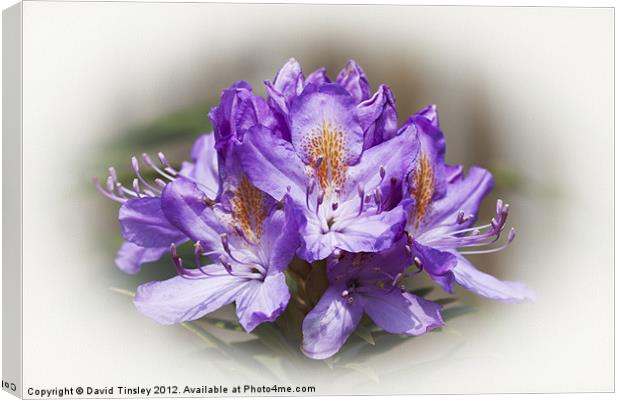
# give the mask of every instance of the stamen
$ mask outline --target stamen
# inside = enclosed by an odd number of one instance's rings
[[[382,194],[380,188],[377,187],[375,190],[374,195],[374,199],[377,206],[377,214],[380,214],[382,211]]]
[[[324,200],[325,192],[323,191],[322,190],[317,198],[317,201],[315,213],[318,215],[320,205],[322,204]]]
[[[143,197],[143,196],[140,190],[138,180],[137,178],[134,178],[132,183],[132,187],[137,197],[139,198]]]
[[[336,211],[338,208],[339,204],[337,202],[333,202],[331,206],[333,211]]]
[[[358,193],[359,198],[360,196],[360,207],[358,213],[358,217],[363,211],[364,204],[364,200],[365,194],[363,189],[359,183],[357,187]]]
[[[414,257],[414,263],[419,270],[421,270],[423,269],[423,265],[422,261],[418,256]]]
[[[112,190],[107,191],[102,187],[98,178],[94,177],[93,180],[96,187],[99,192],[104,196],[114,201],[121,203],[123,203],[127,201],[127,199],[118,196],[114,194]]]
[[[158,192],[159,192],[159,189],[150,184],[144,179],[140,173],[139,168],[139,163],[136,157],[132,155],[131,159],[132,167],[136,176],[140,181],[143,184],[151,190]]]
[[[386,171],[383,165],[381,165],[379,169],[379,174],[382,182],[385,177],[386,173]]]
[[[314,178],[311,178],[310,182],[306,189],[306,205],[309,210],[310,210],[309,200],[310,196],[314,190],[314,189],[316,182]]]

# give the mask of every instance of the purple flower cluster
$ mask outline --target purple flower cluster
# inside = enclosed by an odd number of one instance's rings
[[[463,167],[445,164],[445,145],[435,106],[429,106],[398,126],[394,97],[389,87],[382,84],[373,95],[363,69],[351,60],[332,83],[323,67],[305,77],[298,62],[291,58],[280,70],[273,81],[265,81],[267,99],[254,94],[250,85],[241,80],[222,92],[220,102],[209,114],[214,133],[200,136],[191,149],[191,162],[184,162],[177,170],[161,152],[156,163],[147,154],[131,161],[136,176],[131,187],[122,186],[112,168],[104,185],[96,182],[100,193],[122,204],[118,215],[124,240],[115,262],[121,270],[136,274],[142,265],[170,254],[178,274],[170,280],[143,284],[136,290],[135,305],[142,313],[164,325],[194,320],[234,301],[240,324],[249,332],[262,323],[279,319],[292,297],[285,275],[295,256],[313,265],[326,265],[327,287],[302,321],[302,350],[309,358],[322,359],[334,355],[353,332],[364,314],[385,331],[396,334],[420,335],[442,325],[441,306],[408,292],[402,283],[403,279],[424,271],[449,294],[455,283],[486,298],[508,302],[533,301],[533,293],[521,283],[501,281],[477,269],[463,256],[501,250],[514,239],[514,229],[510,229],[502,246],[486,247],[499,240],[506,225],[509,206],[498,199],[495,217],[486,225],[474,226],[480,203],[494,186],[490,172],[474,166],[465,175]],[[193,241],[194,267],[187,267],[177,252],[177,245]],[[144,165],[160,176],[151,182],[140,173]]]

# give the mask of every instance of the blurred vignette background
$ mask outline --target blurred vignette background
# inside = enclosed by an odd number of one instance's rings
[[[613,170],[613,9],[384,6],[272,5],[176,3],[64,3],[26,3],[23,7],[33,24],[24,27],[24,180],[33,183],[24,189],[24,241],[36,240],[37,251],[24,254],[24,335],[25,379],[42,384],[200,384],[291,383],[317,386],[317,393],[411,393],[613,391]],[[511,204],[510,224],[517,229],[517,240],[504,252],[470,258],[476,266],[503,279],[523,281],[537,292],[537,303],[522,305],[497,304],[455,289],[463,313],[448,320],[445,329],[416,338],[378,343],[338,364],[298,361],[277,354],[278,341],[266,347],[252,344],[254,336],[228,329],[223,322],[203,326],[204,331],[159,326],[136,311],[129,297],[109,288],[133,291],[138,284],[175,275],[169,260],[145,266],[139,274],[129,277],[115,267],[114,258],[121,239],[117,221],[117,205],[98,195],[90,180],[94,175],[104,179],[108,166],[115,166],[128,183],[131,156],[162,151],[175,163],[188,158],[192,140],[211,129],[207,113],[219,100],[220,91],[239,79],[246,80],[263,96],[263,84],[291,57],[298,59],[306,73],[325,65],[332,79],[351,57],[365,69],[373,89],[385,82],[394,91],[400,123],[427,104],[437,104],[441,126],[446,136],[448,163],[489,168],[496,178],[496,188],[482,205],[480,220],[490,218],[497,197]],[[436,288],[429,298],[446,297]],[[230,308],[214,316],[225,320]]]

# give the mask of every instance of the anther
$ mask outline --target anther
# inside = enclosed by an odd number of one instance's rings
[[[383,165],[381,165],[379,169],[379,174],[382,181],[385,177],[386,173],[386,171]]]
[[[331,207],[333,211],[336,211],[338,208],[339,204],[336,202],[334,203],[332,203]]]
[[[350,294],[348,290],[343,290],[341,294],[342,297],[346,297],[350,295],[348,294]]]
[[[406,253],[409,259],[410,258],[412,257],[412,251],[410,246],[409,245],[405,245],[404,248]]]
[[[415,258],[414,256],[414,263],[418,269],[422,269],[423,268],[423,264],[420,258],[416,256]]]

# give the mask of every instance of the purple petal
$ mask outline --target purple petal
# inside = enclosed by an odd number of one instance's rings
[[[308,177],[305,172],[304,167],[290,143],[273,135],[271,131],[261,126],[255,126],[244,139],[243,143],[236,148],[243,169],[256,187],[278,200],[282,199],[287,192],[287,188],[290,187],[292,197],[299,202],[305,201],[305,193]]]
[[[304,77],[301,66],[295,59],[291,58],[278,72],[275,77],[272,87],[281,94],[289,101],[294,97],[298,95],[302,92],[304,85]]]
[[[185,235],[181,231],[171,224],[162,211],[161,201],[159,197],[145,197],[141,198],[130,199],[122,205],[119,211],[119,220],[123,236],[126,240],[134,243],[142,247],[165,247],[184,239]]]
[[[368,289],[369,293],[364,295],[366,299],[364,309],[371,319],[380,327],[389,333],[410,335],[415,336],[423,334],[433,329],[443,325],[443,321],[441,317],[441,306],[409,293],[401,293],[399,289],[388,292],[378,289]]]
[[[363,299],[358,295],[350,305],[341,295],[343,288],[331,286],[323,295],[318,303],[305,318],[302,325],[303,337],[302,350],[305,355],[314,359],[324,359],[333,355],[341,348],[358,324],[363,314]]]
[[[424,269],[434,281],[441,285],[444,290],[449,293],[452,293],[452,286],[455,279],[453,270],[457,262],[456,257],[451,253],[445,251],[441,251],[421,244],[414,240],[414,249],[415,256],[419,257],[422,262]]]
[[[358,103],[369,98],[370,96],[370,87],[365,73],[359,65],[354,60],[350,60],[342,71],[337,75],[336,83],[346,89],[355,99],[356,103]]]
[[[415,130],[405,130],[399,135],[371,148],[363,152],[360,162],[357,165],[349,167],[347,174],[347,181],[345,187],[345,192],[356,191],[359,184],[365,191],[370,191],[377,187],[381,188],[384,199],[388,199],[394,195],[391,186],[397,186],[399,191],[407,170],[414,161],[419,148],[419,141]],[[380,170],[383,166],[385,173],[385,178],[381,179]]]
[[[121,246],[117,254],[115,261],[116,264],[120,270],[128,274],[135,274],[139,272],[142,264],[157,261],[170,250],[170,246],[148,248],[142,247],[130,242],[125,241]]]
[[[325,84],[321,86],[308,85],[300,96],[294,99],[290,108],[291,134],[292,142],[295,149],[304,163],[309,164],[321,156],[333,169],[337,163],[342,166],[357,163],[362,150],[363,138],[363,132],[359,124],[355,111],[355,101],[345,90],[334,84]]]
[[[410,184],[409,193],[419,193],[413,197],[426,210],[431,199],[435,200],[444,196],[446,189],[445,139],[442,131],[424,116],[418,113],[413,116],[400,128],[399,133],[412,129],[417,132],[420,143],[420,149],[410,176]]]
[[[379,279],[384,280],[387,274],[394,277],[399,273],[404,271],[412,262],[410,257],[404,249],[408,239],[404,236],[387,250],[375,253],[345,253],[339,258],[332,256],[328,258],[327,269],[328,278],[331,282],[335,282],[335,278],[351,271],[357,271],[355,275],[360,281],[373,283]]]
[[[247,82],[239,81],[228,88],[223,90],[220,99],[220,104],[212,109],[209,113],[209,117],[213,125],[215,142],[219,148],[224,148],[231,139],[237,137],[237,125],[238,109],[241,102],[246,99],[252,96],[251,92],[252,88]]]
[[[458,254],[456,257],[458,261],[453,271],[457,282],[466,289],[479,295],[494,300],[510,303],[516,303],[531,302],[535,301],[535,295],[533,291],[522,283],[507,281],[501,281],[494,277],[478,270],[467,260]]]
[[[199,240],[205,249],[214,250],[221,250],[221,245],[219,235],[227,231],[218,219],[212,209],[208,207],[204,199],[204,194],[199,190],[195,184],[185,179],[179,178],[165,187],[162,193],[161,202],[163,211],[170,222],[186,235],[195,241]]]
[[[480,167],[471,167],[468,172],[467,176],[463,176],[455,178],[452,183],[448,184],[446,188],[446,193],[444,197],[434,202],[427,218],[421,223],[421,227],[432,232],[424,235],[427,236],[438,236],[443,233],[465,228],[472,226],[477,218],[479,207],[483,199],[493,188],[493,178],[490,172]],[[472,215],[475,216],[463,224],[457,224],[457,216],[460,210],[464,211],[464,216]]]
[[[375,252],[387,249],[394,243],[395,238],[402,234],[406,221],[407,213],[403,204],[391,210],[376,214],[367,213],[343,222],[336,221],[327,234],[315,231],[309,223],[302,231],[304,243],[299,255],[310,262],[323,259],[330,255],[336,248],[355,253],[360,252]]]
[[[219,184],[218,167],[218,158],[215,146],[215,138],[214,134],[203,134],[195,142],[191,151],[191,155],[194,162],[194,167],[189,175],[200,183],[207,194],[213,197],[218,193]]]
[[[233,301],[239,292],[248,283],[230,275],[219,265],[203,267],[209,271],[220,275],[212,277],[206,277],[202,279],[189,279],[179,276],[163,281],[149,282],[138,287],[134,302],[139,311],[161,324],[169,325],[197,319]]]
[[[360,103],[357,107],[357,113],[361,126],[364,131],[364,144],[363,148],[366,149],[381,143],[395,136],[398,128],[398,119],[396,110],[394,97],[389,87],[385,85],[381,85],[376,93],[369,99]]]
[[[439,128],[439,123],[437,109],[436,105],[432,104],[419,111],[416,115],[424,118],[428,120],[434,127]]]
[[[324,67],[322,67],[309,74],[305,81],[305,85],[311,84],[319,86],[325,83],[331,83],[331,81]]]
[[[271,322],[276,320],[282,313],[285,309],[290,298],[290,293],[285,278],[284,274],[280,273],[266,275],[264,282],[256,280],[249,282],[239,294],[236,299],[236,312],[240,323],[247,332],[251,332],[255,327],[264,322]]]
[[[303,218],[300,213],[294,206],[289,196],[284,196],[284,210],[275,210],[266,220],[264,224],[264,232],[261,241],[261,245],[269,255],[269,272],[282,271],[286,268],[291,261],[300,245],[300,237],[299,230],[303,223]]]

